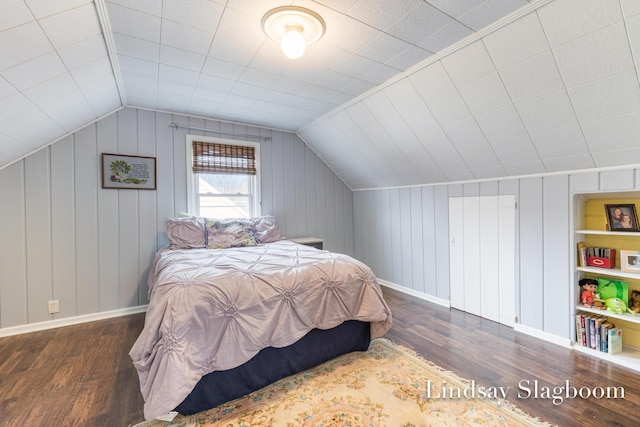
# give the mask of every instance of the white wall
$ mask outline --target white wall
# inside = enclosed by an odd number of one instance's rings
[[[324,238],[326,249],[353,255],[353,215],[352,191],[295,134],[190,117],[125,108],[0,171],[0,329],[140,306],[147,303],[146,279],[155,252],[166,245],[165,220],[186,209],[185,135],[204,133],[169,126],[173,122],[199,128],[272,137],[271,141],[261,143],[262,197],[262,214],[274,213],[284,234],[289,237],[312,236]],[[99,155],[104,152],[157,157],[157,191],[101,189]],[[47,300],[60,300],[60,314],[50,315],[47,311]]]
[[[516,219],[516,312],[519,326],[530,331],[539,331],[541,336],[556,337],[567,342],[570,338],[572,317],[570,300],[573,277],[570,219],[570,199],[575,192],[617,191],[640,189],[638,171],[633,168],[621,169],[604,169],[592,171],[445,185],[354,191],[355,237],[355,256],[370,266],[379,278],[406,288],[411,292],[446,301],[450,301],[449,284],[448,198],[460,196],[495,195],[515,195],[517,204]]]

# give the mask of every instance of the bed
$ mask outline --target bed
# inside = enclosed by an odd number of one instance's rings
[[[382,295],[376,278],[366,265],[346,255],[320,250],[284,239],[250,246],[219,248],[162,249],[156,255],[149,277],[149,304],[143,330],[129,353],[139,376],[141,391],[145,401],[144,414],[148,420],[175,410],[185,415],[213,407],[258,389],[274,381],[348,352],[367,349],[370,340],[382,336],[391,326],[391,313]]]

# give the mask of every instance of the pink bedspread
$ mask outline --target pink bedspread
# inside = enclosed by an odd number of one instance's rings
[[[157,255],[149,278],[150,300],[143,331],[130,351],[130,355],[138,372],[142,394],[145,400],[145,418],[150,419],[169,412],[184,400],[202,376],[215,370],[227,370],[243,364],[265,347],[284,347],[292,344],[313,328],[328,329],[352,319],[371,322],[371,339],[380,337],[391,327],[392,317],[373,272],[366,265],[348,256],[315,249],[284,240],[255,247],[216,249],[162,250]]]

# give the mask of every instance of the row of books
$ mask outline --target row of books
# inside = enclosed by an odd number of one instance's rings
[[[613,323],[609,321],[607,317],[603,315],[579,311],[576,315],[576,342],[585,347],[611,354],[621,353],[622,349],[622,330]]]

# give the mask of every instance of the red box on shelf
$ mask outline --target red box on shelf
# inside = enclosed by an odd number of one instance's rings
[[[616,252],[615,248],[609,251],[609,258],[601,257],[587,257],[587,266],[597,267],[602,268],[615,268]]]

